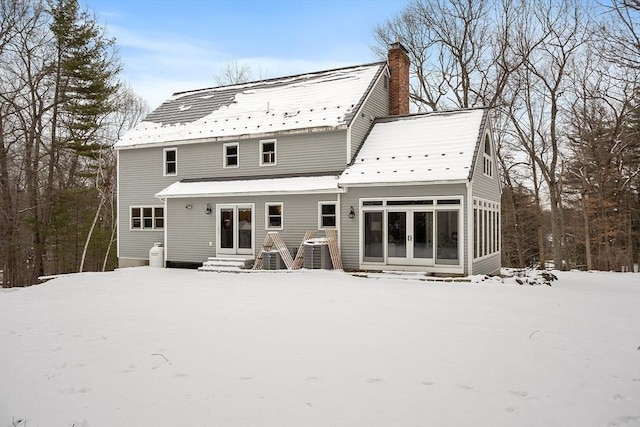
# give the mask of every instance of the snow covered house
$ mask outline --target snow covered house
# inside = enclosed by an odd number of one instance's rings
[[[409,115],[409,60],[402,44],[392,44],[387,61],[248,83],[176,93],[118,141],[118,255],[120,267],[146,265],[150,248],[157,242],[163,242],[166,267],[198,266],[210,257],[253,259],[259,255],[267,232],[277,231],[292,252],[299,247],[307,230],[336,229],[344,269],[357,270],[416,270],[446,274],[491,274],[500,268],[500,190],[489,115],[485,108]]]

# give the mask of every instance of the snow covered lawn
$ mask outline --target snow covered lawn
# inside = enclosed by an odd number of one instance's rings
[[[494,283],[436,283],[394,278],[357,278],[341,272],[303,271],[287,274],[220,274],[181,270],[135,268],[106,273],[68,275],[31,288],[0,290],[0,427],[93,426],[313,426],[639,426],[640,418],[640,274],[560,272],[552,287]]]

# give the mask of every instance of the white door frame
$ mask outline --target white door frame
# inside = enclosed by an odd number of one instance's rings
[[[216,253],[226,255],[254,255],[255,241],[255,203],[236,203],[234,204],[216,204]],[[239,248],[240,224],[238,210],[247,208],[251,209],[251,248]],[[222,218],[221,211],[227,209],[231,209],[232,211],[233,237],[232,248],[221,248],[221,222]]]
[[[393,265],[423,265],[430,266],[434,265],[436,245],[435,244],[435,211],[433,208],[427,209],[424,207],[395,207],[391,208],[387,208],[385,215],[386,231],[384,234],[385,253],[387,254],[386,263]],[[428,258],[419,258],[415,256],[414,249],[414,237],[415,225],[414,221],[416,212],[431,213],[432,257]],[[405,213],[405,257],[395,257],[389,256],[389,230],[388,217],[389,213],[398,213],[400,212]]]

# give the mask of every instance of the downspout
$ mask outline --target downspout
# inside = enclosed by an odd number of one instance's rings
[[[164,256],[163,263],[163,267],[167,268],[166,267],[167,257],[168,253],[167,238],[168,226],[169,222],[168,221],[168,202],[167,204],[168,199],[166,197],[165,199],[161,199],[162,202],[163,200],[164,206],[164,219],[163,242],[163,248],[164,246],[163,255]]]

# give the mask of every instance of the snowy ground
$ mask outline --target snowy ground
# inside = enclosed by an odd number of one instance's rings
[[[303,271],[287,274],[220,274],[181,270],[137,268],[113,272],[70,275],[31,288],[0,290],[0,427],[93,426],[309,426],[640,426],[640,274],[560,272],[552,287],[496,283],[438,283],[392,278],[358,278],[339,272]]]

